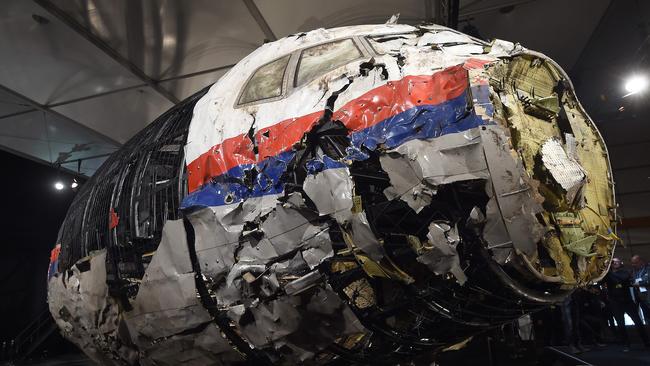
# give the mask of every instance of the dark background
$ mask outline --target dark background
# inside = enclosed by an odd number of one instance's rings
[[[74,176],[47,165],[20,157],[4,151],[0,151],[0,159],[2,171],[0,180],[1,204],[0,220],[1,224],[0,237],[1,248],[0,261],[0,340],[13,338],[32,319],[46,307],[46,283],[50,252],[56,242],[58,229],[75,194],[69,187]],[[60,192],[55,189],[54,184],[58,179],[68,186]]]

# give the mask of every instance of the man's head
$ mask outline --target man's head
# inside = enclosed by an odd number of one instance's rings
[[[630,262],[633,268],[637,270],[642,268],[645,264],[645,262],[639,255],[635,255],[631,258],[631,262]]]
[[[621,259],[617,258],[613,258],[611,262],[611,268],[615,270],[619,269],[622,267],[623,263]]]

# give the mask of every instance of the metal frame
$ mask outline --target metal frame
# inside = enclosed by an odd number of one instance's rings
[[[456,29],[458,25],[460,0],[424,0],[425,14],[424,21],[430,23],[434,23],[454,29]]]
[[[122,144],[113,139],[87,127],[82,124],[63,115],[51,109],[51,106],[43,105],[5,86],[0,84],[0,90],[9,94],[16,98],[21,99],[34,108],[34,109],[27,111],[22,111],[20,112],[2,116],[0,116],[0,120],[6,118],[36,111],[41,111],[46,113],[51,114],[57,117],[73,123],[91,131],[96,134],[101,136],[105,138],[118,147],[122,145]]]
[[[58,169],[77,178],[87,179],[88,177],[80,173],[65,167],[49,162],[45,161],[41,159],[13,149],[2,145],[0,145],[0,150],[1,150],[6,152],[20,157],[31,161]]]
[[[125,57],[120,54],[90,30],[86,28],[75,19],[49,0],[33,0],[37,5],[59,20],[62,24],[81,36],[142,81],[136,85],[114,89],[107,91],[88,95],[49,104],[41,104],[24,95],[0,84],[0,90],[24,102],[26,109],[11,113],[0,115],[0,120],[18,116],[34,112],[41,111],[56,118],[70,122],[84,130],[88,131],[118,148],[123,145],[122,143],[79,122],[53,110],[53,108],[140,88],[149,87],[169,101],[175,104],[179,101],[177,97],[161,85],[165,82],[189,78],[232,68],[234,64],[225,65],[177,76],[155,80],[148,75]],[[25,158],[50,166],[59,168],[76,176],[84,176],[73,170],[59,166],[63,164],[102,157],[97,156],[75,159],[58,163],[26,154],[5,146],[0,146],[0,149]],[[51,142],[49,138],[44,142]]]
[[[48,114],[71,123],[72,124],[99,136],[115,146],[117,150],[122,144],[111,138],[78,122],[59,113],[51,109],[52,106],[43,105],[17,92],[0,84],[0,90],[14,97],[23,101],[33,108],[27,110],[0,116],[0,124],[2,119],[10,118],[24,114],[40,111],[44,113],[46,119]],[[64,164],[97,158],[110,155],[109,153],[101,156],[92,156],[61,162],[44,160],[34,156],[26,154],[6,146],[0,145],[0,150],[6,151],[13,154],[42,164],[62,170],[77,177],[88,178],[79,172],[60,166]],[[59,103],[54,106],[62,105],[64,103]],[[48,136],[47,143],[51,142]]]
[[[266,21],[266,20],[253,0],[242,0],[246,6],[250,14],[254,19],[258,25],[269,41],[273,41],[277,40],[277,38]]]
[[[125,68],[144,83],[173,104],[177,104],[180,100],[170,92],[159,85],[159,82],[151,78],[136,65],[111,47],[104,41],[78,22],[71,16],[48,0],[32,0],[78,34],[101,50],[110,58]]]
[[[178,179],[183,179],[183,150],[180,146],[184,144],[195,103],[207,92],[208,88],[205,88],[160,116],[125,144],[120,151],[112,155],[94,176],[81,189],[73,202],[63,225],[66,229],[59,234],[58,241],[62,246],[61,269],[68,268],[91,250],[108,248],[108,270],[111,277],[111,286],[118,291],[129,291],[124,281],[133,273],[122,273],[122,269],[115,264],[122,261],[130,263],[135,251],[158,245],[156,236],[161,234],[161,228],[152,226],[152,236],[144,238],[134,235],[137,215],[133,215],[133,208],[135,192],[133,187],[146,188],[139,194],[138,201],[155,200],[171,200],[174,206],[179,205],[184,192],[179,192],[178,187],[183,184],[167,184],[165,193],[153,184],[142,183],[142,178],[151,183],[151,175],[144,176],[152,157],[152,153],[158,152],[156,166],[167,166],[172,170],[165,171]],[[167,220],[167,214],[152,206],[144,208],[151,213],[148,217],[152,220]],[[108,228],[107,221],[110,216],[109,209],[119,216],[119,224],[113,228]],[[178,150],[165,150],[165,146],[171,144],[178,145]],[[137,240],[144,240],[148,242],[139,242],[140,247],[134,247],[129,243]]]

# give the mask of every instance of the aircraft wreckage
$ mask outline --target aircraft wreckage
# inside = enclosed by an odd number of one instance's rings
[[[566,73],[548,57],[503,40],[485,42],[444,27],[389,24],[314,30],[265,44],[235,66],[216,83],[167,111],[112,155],[78,193],[60,230],[58,268],[49,280],[49,307],[63,335],[99,363],[116,365],[237,364],[390,364],[415,362],[463,345],[475,334],[561,300],[576,287],[598,280],[607,269],[616,239],[612,174],[604,141],[578,100]]]

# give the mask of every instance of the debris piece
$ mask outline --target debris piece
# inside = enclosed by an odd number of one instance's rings
[[[425,246],[422,254],[417,257],[418,261],[426,265],[430,270],[439,275],[451,273],[461,285],[465,283],[467,278],[460,266],[460,261],[456,250],[456,246],[460,240],[457,229],[446,223],[440,223],[433,222],[429,226],[428,242],[430,246]]]

